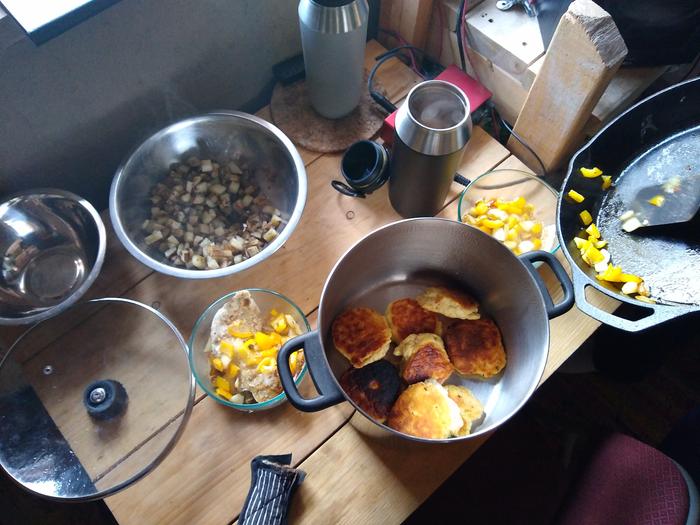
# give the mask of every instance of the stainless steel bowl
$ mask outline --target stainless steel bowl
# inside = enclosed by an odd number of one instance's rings
[[[292,142],[275,126],[253,115],[232,111],[218,111],[190,118],[171,125],[151,136],[132,153],[117,171],[112,184],[109,202],[111,220],[117,235],[128,251],[141,262],[159,272],[176,277],[200,279],[227,276],[249,268],[267,258],[284,244],[298,223],[306,200],[307,188],[306,174],[303,162]],[[279,236],[256,255],[238,264],[214,270],[186,269],[172,265],[163,255],[145,244],[141,228],[143,221],[149,218],[151,204],[148,198],[149,191],[155,183],[167,175],[172,164],[183,160],[192,155],[221,160],[243,155],[259,168],[255,170],[256,183],[267,195],[275,207],[281,211],[287,221]]]
[[[76,302],[87,290],[97,277],[103,263],[106,245],[105,228],[96,210],[88,201],[67,191],[52,189],[39,189],[12,195],[0,204],[0,252],[2,256],[2,272],[0,276],[0,325],[13,325],[37,322],[57,314]]]

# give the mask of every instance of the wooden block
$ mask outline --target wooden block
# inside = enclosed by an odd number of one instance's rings
[[[544,46],[536,18],[528,16],[522,8],[517,5],[507,11],[501,11],[496,6],[497,0],[485,0],[477,7],[470,10],[466,16],[469,46],[512,75],[519,75],[525,73],[530,65],[538,59],[544,52]]]
[[[514,128],[540,156],[548,170],[559,167],[582,141],[585,124],[597,102],[626,55],[627,49],[610,15],[590,0],[575,0],[560,21],[540,71],[534,82]],[[531,168],[536,169],[536,164],[526,157],[525,150],[512,136],[508,144],[512,152],[526,161]]]

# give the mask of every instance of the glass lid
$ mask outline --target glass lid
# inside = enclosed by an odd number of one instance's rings
[[[102,498],[121,490],[145,475],[161,462],[177,441],[191,412],[194,398],[194,380],[190,372],[186,343],[172,323],[153,308],[128,299],[104,298],[77,304],[57,316],[33,326],[15,342],[0,365],[0,465],[16,482],[37,495],[60,501],[82,501]]]

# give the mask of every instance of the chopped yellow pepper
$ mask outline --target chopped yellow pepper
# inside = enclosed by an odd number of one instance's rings
[[[603,262],[605,258],[603,254],[596,248],[592,244],[586,248],[582,255],[583,259],[590,265],[594,265],[600,262]]]
[[[574,242],[576,246],[579,250],[584,250],[588,248],[591,244],[590,240],[586,240],[579,237],[574,237]]]
[[[593,221],[593,220],[592,216],[588,210],[584,210],[578,214],[582,223],[586,226],[590,225]]]
[[[239,374],[240,370],[240,369],[236,364],[232,363],[230,363],[228,373],[230,377],[235,378]]]
[[[222,340],[219,347],[220,348],[220,352],[226,355],[230,358],[234,357],[233,356],[234,350],[234,346],[231,342],[226,340]]]
[[[621,278],[622,274],[622,270],[620,266],[614,266],[609,262],[607,269],[596,276],[598,280],[612,282],[622,282]]]
[[[236,338],[247,339],[253,336],[253,332],[243,331],[238,331],[235,327],[231,326],[227,327],[227,331],[231,336]]]
[[[216,394],[223,398],[230,401],[233,396],[231,392],[223,390],[219,388],[216,388],[215,393],[216,391]]]
[[[662,195],[657,195],[648,200],[649,203],[655,206],[659,207],[663,206],[663,205],[665,201],[665,197]]]
[[[591,223],[586,229],[585,231],[592,237],[596,239],[600,239],[602,237],[601,236],[600,232],[595,223]]]
[[[276,360],[270,357],[266,357],[260,361],[257,367],[257,371],[261,373],[270,373],[276,370]]]
[[[584,196],[572,189],[566,195],[572,200],[577,203],[581,203],[585,200]]]
[[[214,380],[214,386],[218,389],[220,389],[229,392],[231,391],[230,383],[227,380],[220,376],[216,376]]]
[[[218,358],[213,358],[211,361],[212,366],[217,370],[221,372],[225,371],[224,370],[224,366],[223,363],[221,359],[217,357]]]
[[[586,178],[595,178],[601,175],[602,175],[602,171],[600,169],[596,167],[590,168],[582,168],[584,167],[580,168],[580,173]]]
[[[612,183],[612,177],[607,175],[603,175],[601,176],[602,182],[602,190],[606,190],[611,187]]]
[[[254,337],[255,343],[260,350],[268,350],[274,346],[279,342],[275,338],[270,335],[266,334],[262,332],[256,332]]]
[[[642,282],[642,278],[633,274],[621,273],[620,278],[620,282],[631,282],[640,283]]]

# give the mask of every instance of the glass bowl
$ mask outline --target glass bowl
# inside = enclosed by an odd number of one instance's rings
[[[461,193],[458,204],[458,221],[463,222],[463,216],[480,199],[494,199],[513,200],[519,197],[523,197],[534,206],[534,218],[542,223],[543,228],[541,249],[553,253],[559,248],[556,232],[556,217],[558,192],[538,176],[523,171],[512,169],[497,169],[485,173],[473,180]]]
[[[286,297],[274,291],[263,289],[250,288],[232,292],[214,301],[200,316],[194,326],[189,342],[189,358],[192,371],[198,385],[208,395],[221,404],[246,412],[254,412],[269,409],[279,405],[286,400],[286,394],[282,392],[273,398],[264,402],[240,404],[232,402],[221,397],[216,394],[210,379],[210,364],[207,349],[209,343],[211,324],[215,314],[235,293],[245,290],[249,292],[265,317],[272,308],[282,313],[291,315],[304,333],[311,329],[307,319],[299,307]],[[295,380],[297,385],[301,382],[307,370],[306,359],[303,366]]]

